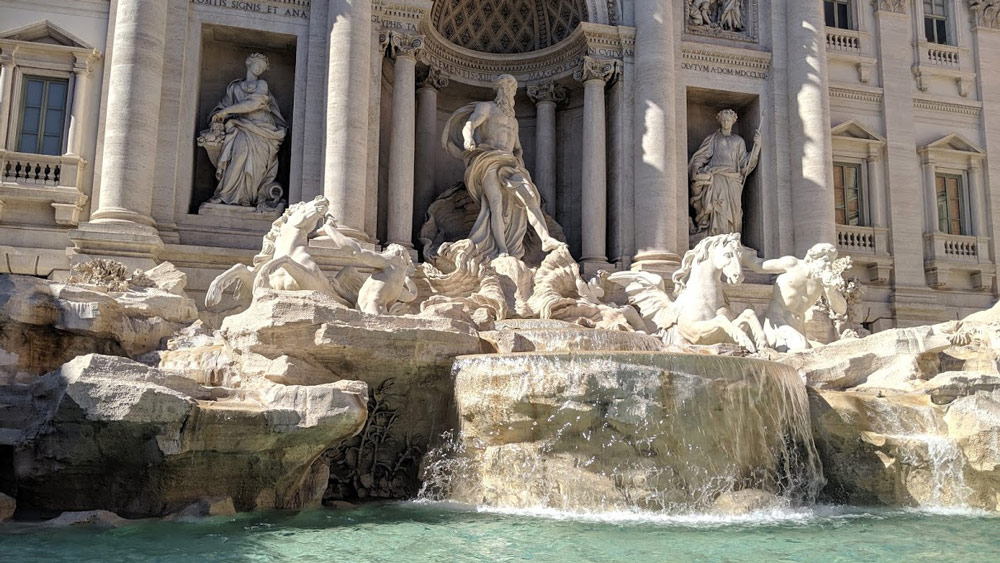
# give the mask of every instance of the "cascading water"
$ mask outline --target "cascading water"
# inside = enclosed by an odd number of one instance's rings
[[[423,497],[499,507],[605,511],[635,509],[680,512],[705,510],[723,493],[748,489],[768,493],[789,504],[813,502],[824,482],[811,431],[805,387],[793,369],[773,362],[744,358],[655,352],[586,352],[582,353],[534,353],[460,357],[454,365],[455,391],[460,427],[425,463]]]

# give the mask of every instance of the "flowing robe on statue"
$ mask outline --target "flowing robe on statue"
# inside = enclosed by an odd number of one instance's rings
[[[249,86],[242,78],[229,83],[226,95],[212,111],[212,115],[225,108],[248,101],[256,102],[260,109],[248,113],[232,114],[225,119],[225,138],[216,167],[217,189],[210,202],[246,206],[252,206],[269,199],[269,193],[274,185],[278,167],[277,152],[285,136],[287,125],[281,114],[274,98],[269,92],[266,82],[260,80],[253,86]]]
[[[476,108],[477,101],[458,109],[451,117],[444,128],[444,144],[449,153],[465,162],[464,182],[471,197],[480,203],[480,211],[468,237],[475,246],[477,255],[497,256],[499,252],[491,227],[492,213],[500,213],[503,219],[505,244],[509,255],[519,259],[525,255],[523,242],[529,226],[527,211],[514,189],[524,184],[534,191],[537,199],[538,193],[522,160],[509,152],[479,145],[472,151],[465,150],[462,130]],[[502,201],[499,209],[492,209],[483,189],[484,179],[495,175],[501,187]],[[477,132],[476,139],[478,145],[479,141]]]
[[[759,153],[756,147],[753,153],[748,153],[744,140],[736,134],[725,135],[718,131],[705,139],[698,151],[692,157],[689,168],[691,183],[691,204],[695,212],[695,224],[699,232],[707,230],[707,236],[741,232],[743,216],[742,205],[742,194],[746,176],[756,167]],[[707,175],[707,179],[699,179],[703,175]]]

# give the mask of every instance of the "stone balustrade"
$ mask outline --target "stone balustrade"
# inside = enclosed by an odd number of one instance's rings
[[[965,235],[955,235],[936,232],[925,234],[925,269],[928,285],[937,288],[945,287],[949,276],[957,272],[966,272],[972,276],[972,285],[974,289],[984,290],[991,288],[996,267],[991,263],[989,256],[989,238]]]
[[[83,205],[87,199],[82,190],[84,173],[87,163],[78,156],[72,155],[52,156],[0,150],[0,215],[6,206],[14,202],[28,204],[41,202],[50,204],[55,211],[54,220],[57,225],[74,226],[78,224]]]
[[[838,251],[842,254],[849,255],[855,263],[866,267],[869,273],[869,283],[876,284],[885,283],[892,268],[892,259],[889,252],[889,232],[888,228],[863,226],[836,225],[836,240]]]
[[[828,52],[848,53],[860,55],[862,51],[860,31],[852,30],[848,30],[836,28],[826,28],[826,39]]]
[[[961,48],[955,46],[921,42],[920,47],[921,62],[932,65],[958,69],[961,65]]]

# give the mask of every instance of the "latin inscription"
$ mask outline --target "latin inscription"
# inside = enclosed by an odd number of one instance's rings
[[[726,75],[760,79],[767,79],[767,71],[757,71],[738,68],[724,67],[720,66],[695,63],[688,63],[686,62],[681,65],[686,70],[693,70],[703,72],[707,72]]]
[[[261,15],[305,19],[309,19],[309,10],[308,3],[303,2],[259,1],[237,0],[191,0],[191,3],[235,11]]]

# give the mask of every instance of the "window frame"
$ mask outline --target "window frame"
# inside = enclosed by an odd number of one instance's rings
[[[76,83],[79,77],[70,69],[64,71],[32,65],[30,61],[19,60],[15,63],[11,86],[12,98],[8,108],[7,132],[5,145],[0,148],[13,152],[19,152],[20,132],[23,119],[23,97],[19,94],[24,91],[26,80],[33,77],[49,79],[59,79],[67,81],[67,96],[63,127],[62,140],[59,156],[65,156],[68,147],[69,137],[69,127],[71,122],[74,97],[77,93]],[[19,95],[12,95],[15,91]]]
[[[922,28],[919,32],[919,36],[923,42],[940,45],[958,46],[957,30],[955,24],[954,3],[950,0],[941,0],[942,4],[943,14],[928,14],[925,8],[925,3],[929,1],[933,4],[937,0],[924,0],[919,3],[921,15],[920,23]],[[927,36],[927,24],[928,20],[940,21],[944,23],[944,31],[945,37],[943,42],[937,35],[937,26],[935,26],[935,37],[931,38]]]
[[[65,85],[66,93],[62,108],[63,117],[59,135],[59,148],[57,154],[48,156],[61,156],[66,154],[70,121],[72,94],[71,88],[72,82],[72,77],[47,76],[31,73],[22,73],[20,83],[20,93],[16,110],[18,115],[17,124],[12,141],[16,152],[30,154],[46,155],[42,150],[44,143],[46,118],[49,108],[47,104],[49,93],[49,85],[53,83],[61,83]],[[35,150],[31,151],[22,150],[22,138],[27,102],[27,88],[30,80],[41,80],[46,85],[43,92],[42,102]]]
[[[855,13],[854,0],[824,0],[824,21],[825,19],[825,8],[828,3],[834,5],[834,14],[835,24],[831,26],[829,23],[825,22],[827,27],[845,30],[852,30],[856,31],[860,29],[857,22],[857,17]],[[836,7],[838,4],[846,6],[847,10],[847,19],[846,26],[836,25],[841,22],[835,21],[838,19]]]
[[[945,167],[935,166],[934,174],[935,178],[934,192],[935,196],[934,205],[938,206],[938,221],[937,232],[948,235],[963,236],[974,236],[970,207],[969,178],[966,170]],[[941,214],[941,209],[938,203],[937,180],[940,178],[945,180],[945,193],[947,198],[947,179],[957,179],[959,183],[958,189],[959,221],[960,232],[956,233],[941,230],[942,221],[947,221],[949,226],[954,219],[950,217],[944,218]]]
[[[866,159],[861,159],[835,155],[832,164],[834,170],[839,166],[851,167],[857,169],[858,183],[857,187],[859,204],[858,215],[858,225],[853,225],[846,223],[838,223],[836,215],[837,211],[836,202],[834,208],[834,216],[835,224],[847,227],[872,227],[869,192],[868,163]],[[846,193],[845,194],[845,220],[850,220],[847,218],[846,205]],[[834,184],[834,190],[838,189]],[[844,188],[846,192],[846,185]]]

